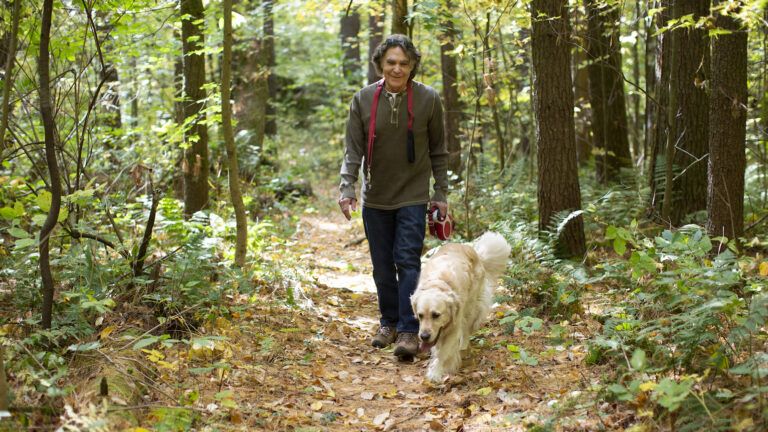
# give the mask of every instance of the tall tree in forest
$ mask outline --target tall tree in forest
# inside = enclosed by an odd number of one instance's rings
[[[41,326],[46,329],[51,329],[53,301],[55,287],[50,265],[50,237],[58,221],[61,205],[62,190],[56,152],[56,128],[53,110],[53,103],[50,88],[50,63],[49,52],[50,36],[53,8],[53,0],[44,0],[43,7],[38,64],[40,109],[43,122],[46,160],[49,172],[49,185],[51,196],[51,201],[49,210],[40,232],[39,245],[39,266],[41,275],[43,300]]]
[[[236,223],[236,240],[234,264],[239,267],[244,267],[247,251],[247,218],[240,188],[239,167],[237,152],[235,145],[232,121],[232,105],[230,99],[230,95],[232,60],[232,47],[233,43],[232,30],[232,0],[223,0],[223,18],[224,26],[223,45],[221,86],[222,120],[222,132],[228,158],[228,173],[230,195],[235,213]]]
[[[687,214],[706,209],[709,104],[705,84],[709,76],[709,39],[705,28],[691,24],[679,26],[673,30],[670,84],[670,96],[676,103],[669,106],[673,111],[675,124],[670,126],[672,133],[667,142],[673,146],[666,151],[667,157],[672,156],[672,174],[671,190],[665,185],[665,195],[668,191],[670,205],[662,208],[662,217],[675,226],[679,225]],[[679,19],[690,16],[694,23],[709,14],[709,0],[674,0],[673,19]],[[671,176],[668,168],[666,176]]]
[[[621,59],[619,37],[619,3],[607,2],[600,0],[586,0],[585,4],[587,13],[587,46],[590,105],[592,109],[592,121],[593,143],[598,150],[596,157],[597,179],[603,183],[619,181],[619,169],[631,166],[631,157],[628,139],[627,118],[624,87],[621,72]]]
[[[572,60],[574,91],[574,103],[579,109],[575,117],[576,139],[577,158],[580,165],[584,165],[591,159],[592,139],[590,131],[591,119],[591,108],[589,108],[589,82],[587,48],[587,42],[588,36],[586,26],[586,19],[584,11],[579,8],[574,8],[572,15],[575,21],[572,26],[574,39],[578,41],[573,53]]]
[[[716,26],[731,33],[716,36],[712,44],[711,73],[708,181],[707,204],[708,215],[707,230],[712,236],[724,236],[730,239],[736,239],[743,235],[744,176],[746,163],[745,148],[747,110],[747,70],[748,60],[747,56],[748,34],[733,15],[737,13],[739,9],[724,10],[723,5],[731,3],[721,0],[715,0]]]
[[[409,31],[409,26],[406,18],[408,14],[408,0],[391,0],[392,11],[391,24],[391,33],[396,33],[408,35],[410,36]]]
[[[0,162],[4,161],[5,150],[6,148],[5,139],[5,135],[8,124],[11,104],[10,103],[10,91],[13,85],[13,67],[15,62],[20,16],[21,0],[15,0],[13,3],[13,8],[11,20],[11,27],[10,31],[7,35],[7,45],[1,47],[5,55],[4,67],[3,74],[4,72],[2,99],[2,105],[0,121]],[[5,397],[1,393],[0,398]]]
[[[650,191],[649,207],[657,212],[662,208],[664,172],[667,164],[663,158],[669,123],[667,122],[669,103],[669,83],[672,70],[670,60],[670,54],[672,50],[672,40],[673,32],[669,31],[657,33],[658,29],[665,27],[671,16],[671,0],[658,0],[653,6],[659,6],[660,10],[650,24],[646,46],[646,56],[652,58],[654,62],[647,66],[654,71],[646,76],[654,78],[646,80],[647,90],[653,95],[653,99],[648,98],[646,105],[646,128],[647,132],[646,137],[649,155],[648,176]],[[648,46],[654,46],[654,52],[649,56]]]
[[[342,15],[340,25],[340,36],[343,55],[343,74],[348,83],[354,84],[355,87],[359,87],[360,57],[360,49],[359,34],[361,25],[358,7],[347,11]]]
[[[441,14],[441,39],[440,43],[441,57],[441,69],[443,88],[443,101],[445,116],[444,120],[445,126],[444,130],[446,143],[449,154],[448,169],[457,174],[461,172],[461,143],[459,138],[462,109],[458,91],[458,78],[456,53],[454,53],[456,40],[458,33],[451,16],[453,5],[452,0],[445,0],[445,12]]]
[[[577,167],[573,113],[573,91],[572,87],[567,0],[533,0],[531,6],[532,30],[532,59],[534,74],[534,108],[536,124],[538,172],[539,231],[552,230],[557,215],[566,212],[571,214],[560,231],[558,242],[558,253],[568,256],[582,256],[586,249],[583,222],[583,218],[575,213],[581,209],[580,191]]]
[[[205,80],[205,58],[202,52],[204,45],[204,35],[201,26],[204,20],[204,12],[202,0],[180,0],[180,9],[182,17],[182,37],[184,88],[183,105],[184,117],[187,121],[192,120],[188,130],[185,135],[185,142],[187,146],[184,156],[182,169],[184,176],[184,213],[188,216],[208,206],[209,196],[208,173],[209,169],[208,152],[208,133],[204,117],[204,100],[207,94],[204,88]]]
[[[369,85],[375,82],[379,79],[374,66],[370,59],[374,51],[383,40],[384,11],[385,7],[383,0],[373,0],[368,3],[369,17],[369,26],[368,53],[369,53],[367,61],[368,67],[368,71],[367,76]]]
[[[262,57],[266,71],[267,77],[267,83],[269,98],[266,108],[266,115],[265,134],[271,137],[277,134],[276,110],[275,106],[277,95],[277,77],[274,73],[274,69],[276,64],[274,24],[274,14],[273,9],[275,0],[263,0],[262,4],[263,10],[263,30],[264,36],[262,46],[264,53]]]

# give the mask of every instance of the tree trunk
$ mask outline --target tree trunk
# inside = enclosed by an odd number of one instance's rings
[[[236,240],[234,264],[238,267],[243,267],[245,263],[247,250],[247,218],[240,188],[239,167],[232,124],[232,107],[230,99],[230,94],[232,59],[232,0],[223,0],[224,27],[221,86],[222,116],[222,132],[228,157],[229,183],[230,194],[236,218]]]
[[[7,37],[7,44],[3,48],[5,52],[4,73],[2,103],[2,116],[0,119],[0,162],[4,161],[4,152],[6,147],[5,140],[5,133],[8,126],[8,122],[10,111],[10,93],[13,86],[13,67],[15,62],[18,32],[19,26],[21,0],[14,1],[11,23],[11,30]],[[5,398],[5,395],[0,395],[0,398]]]
[[[384,13],[384,5],[381,0],[374,0],[369,3],[369,47],[367,63],[368,63],[368,71],[367,75],[369,85],[379,80],[379,77],[372,62],[370,61],[374,51],[381,43],[383,39]]]
[[[340,30],[341,45],[343,53],[343,74],[347,82],[351,84],[355,87],[359,87],[361,67],[360,62],[360,47],[359,34],[361,25],[360,20],[360,15],[356,7],[349,14],[341,17]]]
[[[603,183],[619,181],[619,169],[631,166],[631,158],[628,139],[627,119],[623,81],[621,74],[621,60],[619,38],[619,5],[604,6],[597,0],[586,0],[586,6],[588,17],[588,56],[591,63],[588,68],[590,97],[592,112],[592,129],[595,147],[599,149],[596,160],[597,176],[598,180]]]
[[[553,223],[558,214],[580,211],[581,204],[576,155],[575,134],[573,115],[573,92],[570,65],[570,49],[567,0],[533,0],[531,11],[533,32],[532,39],[532,55],[534,74],[534,110],[536,118],[536,135],[538,167],[539,171],[538,180],[539,228],[541,232],[554,229]],[[558,239],[558,254],[565,256],[582,256],[586,251],[582,216],[571,217],[560,231]]]
[[[263,0],[264,16],[263,30],[264,32],[263,47],[264,53],[263,58],[267,76],[267,85],[269,98],[266,107],[266,112],[265,135],[272,137],[277,134],[276,111],[275,105],[277,96],[277,78],[274,73],[274,69],[276,64],[275,45],[274,24],[273,7],[276,0]]]
[[[655,80],[654,97],[656,102],[653,106],[650,116],[648,134],[650,156],[649,160],[648,175],[650,191],[649,207],[652,212],[657,213],[662,208],[664,172],[666,163],[661,157],[664,153],[668,131],[667,116],[669,100],[669,91],[671,71],[670,53],[672,49],[672,31],[666,31],[657,37],[654,71]],[[663,9],[656,17],[656,29],[667,26],[667,21],[671,18],[671,4],[670,0],[661,0],[658,5]]]
[[[644,160],[648,163],[652,160],[650,152],[656,128],[654,113],[656,96],[657,79],[655,66],[658,41],[658,38],[654,36],[653,23],[645,20],[645,53],[644,62],[645,90],[646,94],[644,108],[644,137],[642,153]],[[646,165],[645,163],[641,165],[641,169],[645,169]],[[650,9],[651,4],[647,5]],[[654,1],[653,5],[657,4]],[[647,176],[652,178],[652,175]]]
[[[672,90],[676,95],[679,108],[676,115],[677,124],[673,142],[677,145],[674,154],[673,166],[675,178],[672,191],[672,203],[669,222],[675,226],[680,225],[685,216],[693,212],[706,209],[707,183],[707,169],[709,104],[705,84],[709,76],[709,42],[706,28],[674,29],[675,58],[671,65],[675,70],[671,82]],[[675,0],[676,18],[692,14],[694,21],[709,14],[709,0]]]
[[[235,100],[234,115],[238,121],[236,129],[238,136],[245,135],[244,145],[239,148],[249,153],[256,152],[259,158],[265,157],[263,147],[266,123],[266,110],[269,96],[268,89],[267,69],[262,58],[264,54],[262,41],[254,36],[248,45],[247,51],[241,54],[237,63],[242,69],[235,91]],[[253,178],[256,173],[252,172],[247,174]]]
[[[460,126],[462,114],[462,107],[458,92],[458,77],[456,56],[450,53],[454,50],[457,33],[456,29],[448,14],[443,17],[441,25],[442,32],[441,37],[441,70],[443,86],[444,123],[445,139],[449,154],[448,169],[457,174],[462,173],[461,158]],[[452,11],[452,0],[446,0],[445,6],[448,11]]]
[[[632,162],[635,163],[641,158],[641,144],[643,141],[643,127],[644,123],[640,109],[640,93],[638,89],[634,89],[631,93],[630,97],[632,105],[632,141]],[[641,9],[641,2],[637,2],[635,6],[634,28],[635,42],[631,47],[632,59],[632,74],[635,85],[640,86],[640,70],[641,58],[639,52],[639,44],[641,32],[641,28],[640,24],[643,18],[643,13]]]
[[[574,18],[579,21],[574,24],[574,33],[581,36],[579,41],[576,45],[573,57],[573,73],[575,106],[580,108],[575,117],[577,159],[580,165],[584,165],[591,159],[592,141],[590,130],[591,120],[591,108],[589,108],[589,78],[587,62],[588,60],[586,51],[588,35],[583,21],[585,14],[579,9],[575,9]]]
[[[392,7],[391,34],[401,34],[408,35],[408,24],[406,19],[408,12],[408,0],[392,0]]]
[[[51,329],[53,301],[55,287],[50,265],[50,236],[57,223],[60,211],[62,190],[56,152],[56,141],[55,122],[53,112],[53,104],[50,89],[49,48],[53,6],[53,0],[44,0],[42,18],[38,65],[40,108],[44,130],[46,159],[50,177],[51,202],[49,211],[40,232],[39,255],[39,264],[41,276],[43,301],[42,306],[42,317],[41,324],[44,329]]]
[[[735,17],[718,13],[715,24],[720,28],[732,31],[732,33],[717,36],[712,43],[710,110],[708,182],[707,205],[708,212],[707,231],[714,236],[724,236],[733,240],[742,236],[744,231],[743,222],[744,178],[746,162],[745,153],[746,122],[747,116],[747,48],[748,36],[746,28],[742,28]],[[720,0],[716,4],[726,3]],[[730,11],[735,15],[738,11]]]
[[[184,174],[184,214],[188,217],[198,211],[208,207],[209,196],[208,173],[209,169],[208,152],[208,132],[205,124],[204,103],[206,92],[203,87],[205,83],[205,58],[203,54],[193,52],[204,49],[204,33],[199,23],[204,20],[204,12],[202,0],[181,0],[181,16],[189,16],[182,21],[182,36],[184,83],[184,120],[194,119],[185,135],[185,141],[188,146],[185,152],[182,170]]]

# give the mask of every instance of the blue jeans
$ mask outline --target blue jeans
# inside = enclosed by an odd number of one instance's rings
[[[392,210],[383,210],[363,207],[362,215],[373,267],[373,277],[377,289],[379,309],[381,315],[380,322],[382,326],[396,327],[398,332],[418,333],[418,321],[415,317],[410,302],[410,297],[417,287],[421,265],[421,254],[425,235],[426,219],[426,204],[402,207]]]

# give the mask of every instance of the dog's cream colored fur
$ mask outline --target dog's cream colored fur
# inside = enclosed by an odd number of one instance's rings
[[[422,269],[418,287],[411,297],[411,303],[415,314],[419,321],[419,336],[425,346],[431,346],[431,357],[426,376],[432,381],[441,381],[445,374],[455,373],[461,365],[461,351],[468,348],[470,335],[484,323],[490,311],[494,286],[499,276],[504,272],[511,248],[504,238],[498,233],[487,232],[475,241],[473,245],[450,243],[443,246],[428,260]]]

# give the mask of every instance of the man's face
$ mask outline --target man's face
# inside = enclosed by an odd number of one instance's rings
[[[381,62],[381,66],[387,87],[391,91],[401,91],[405,88],[413,68],[411,61],[405,52],[399,47],[392,47],[387,50],[382,57]]]

